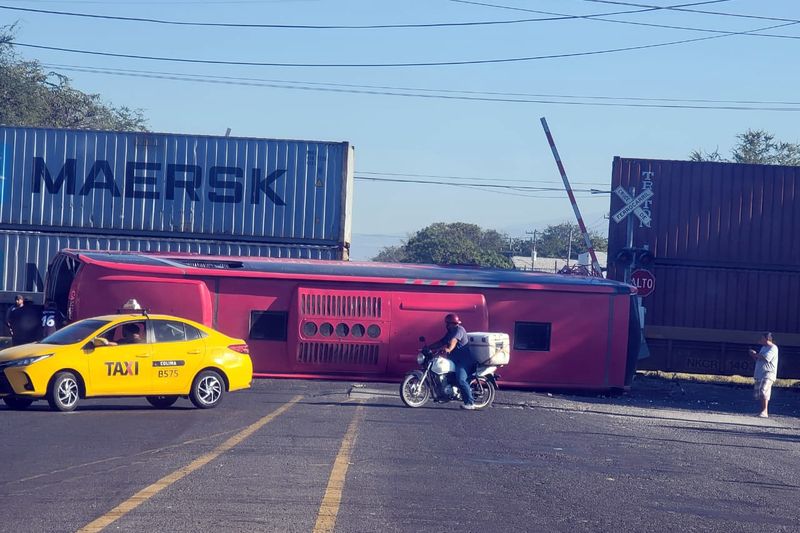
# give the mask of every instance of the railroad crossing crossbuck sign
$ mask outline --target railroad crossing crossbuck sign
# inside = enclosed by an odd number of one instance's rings
[[[622,221],[627,216],[633,213],[642,223],[645,227],[650,227],[651,217],[641,206],[651,198],[654,194],[650,188],[633,198],[622,186],[618,186],[614,191],[617,196],[627,205],[612,216],[613,220],[618,223]]]

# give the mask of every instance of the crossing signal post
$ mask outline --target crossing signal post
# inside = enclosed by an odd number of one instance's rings
[[[633,285],[637,288],[637,306],[639,313],[640,335],[640,344],[639,359],[649,357],[649,351],[644,334],[645,310],[641,300],[653,292],[656,280],[649,268],[653,263],[655,258],[646,245],[639,247],[634,247],[634,219],[638,219],[643,226],[650,227],[651,221],[650,213],[642,207],[654,196],[653,189],[646,189],[637,197],[635,188],[627,190],[620,186],[613,191],[626,205],[611,217],[617,224],[626,219],[627,224],[626,241],[626,247],[618,251],[614,258],[617,262],[624,266],[624,282]]]
[[[621,185],[613,191],[626,205],[611,217],[617,224],[625,219],[627,223],[626,240],[626,247],[618,251],[614,259],[625,267],[623,280],[627,283],[631,283],[631,272],[638,267],[649,268],[654,261],[654,257],[646,245],[640,248],[634,247],[634,219],[638,219],[642,224],[649,227],[651,222],[651,215],[641,207],[655,195],[651,189],[645,190],[637,197],[635,187],[627,191]]]
[[[630,273],[634,270],[643,268],[648,270],[652,265],[654,261],[654,257],[650,250],[644,247],[640,248],[629,246],[618,251],[615,255],[613,259],[618,263],[625,267],[625,281],[629,283]]]

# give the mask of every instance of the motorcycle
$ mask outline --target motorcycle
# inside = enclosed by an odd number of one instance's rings
[[[434,352],[424,345],[420,350],[416,360],[421,369],[409,372],[404,378],[400,387],[401,399],[406,406],[414,408],[423,406],[431,397],[435,403],[445,403],[451,401],[462,401],[461,394],[456,384],[455,364],[438,352]],[[473,372],[467,377],[473,394],[475,407],[479,409],[491,406],[496,394],[498,375],[494,374],[499,366],[489,366],[477,365]],[[425,338],[420,336],[419,341],[424,344]]]

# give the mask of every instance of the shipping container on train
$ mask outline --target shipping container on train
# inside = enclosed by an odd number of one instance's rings
[[[321,257],[336,249],[335,259],[347,259],[350,241],[353,177],[353,149],[349,143],[204,136],[176,134],[30,128],[0,126],[0,223],[2,230],[23,233],[39,232],[47,237],[33,248],[50,247],[50,235],[84,236],[87,241],[151,239],[154,244],[177,239],[239,243],[248,248],[283,250],[296,246],[299,252],[281,256],[306,257],[309,249],[326,250]],[[169,249],[216,250],[217,243],[205,249],[194,244],[170,245]],[[20,288],[14,284],[0,288],[5,296]],[[38,272],[44,272],[47,262],[37,262]],[[159,244],[144,249],[162,249]]]
[[[23,294],[33,301],[38,302],[42,295],[47,267],[59,251],[66,248],[93,250],[146,252],[174,252],[213,255],[266,257],[333,260],[341,258],[341,249],[337,246],[329,246],[264,244],[205,239],[111,237],[102,235],[0,231],[0,289],[8,295]]]
[[[753,363],[747,354],[747,348],[756,344],[762,331],[773,331],[781,350],[779,377],[800,378],[800,235],[800,167],[705,162],[616,158],[613,163],[612,187],[634,188],[637,196],[644,190],[651,189],[654,195],[641,206],[651,220],[649,226],[635,217],[634,248],[648,247],[655,257],[649,269],[655,277],[655,290],[642,301],[646,310],[645,331],[651,357],[640,362],[639,368],[686,372],[749,375],[753,370]],[[613,257],[627,245],[625,221],[617,223],[611,218],[609,232],[609,278],[623,281],[624,267]],[[626,204],[613,192],[609,211],[613,215]]]

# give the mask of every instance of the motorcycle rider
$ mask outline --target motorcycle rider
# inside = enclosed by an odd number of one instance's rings
[[[476,409],[471,389],[468,382],[469,373],[474,367],[475,362],[468,347],[468,338],[466,330],[461,324],[461,320],[457,314],[451,313],[445,316],[446,333],[442,339],[428,347],[432,350],[441,348],[456,367],[457,384],[464,402],[462,409],[472,410]]]

